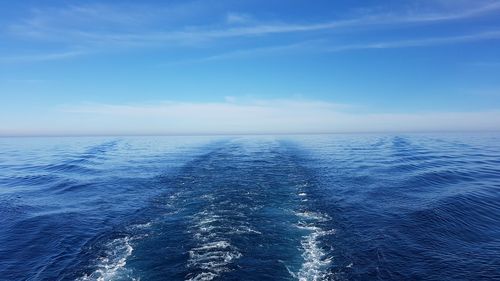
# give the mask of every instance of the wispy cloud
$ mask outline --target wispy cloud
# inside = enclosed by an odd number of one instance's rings
[[[65,7],[32,9],[30,16],[4,27],[11,39],[20,38],[43,42],[57,43],[60,49],[79,50],[31,55],[11,55],[7,58],[0,58],[0,62],[34,62],[65,59],[89,53],[96,53],[124,48],[205,46],[209,42],[215,44],[220,41],[244,37],[267,36],[295,33],[319,33],[315,40],[324,40],[324,31],[339,30],[348,31],[359,27],[382,28],[386,29],[407,24],[424,24],[445,22],[478,17],[500,11],[500,1],[460,1],[468,5],[448,4],[446,9],[381,12],[370,12],[351,18],[319,22],[304,21],[298,22],[288,22],[277,19],[273,21],[261,21],[254,15],[242,13],[228,12],[224,15],[225,19],[221,22],[194,25],[190,24],[191,16],[200,13],[201,4],[196,1],[160,8],[137,4],[132,5],[74,4]],[[479,40],[479,36],[457,36],[457,37],[422,39],[372,44],[346,44],[335,48],[339,50],[383,48],[392,48],[410,46],[425,46]],[[220,56],[240,56],[247,52],[243,50],[228,54],[215,56],[206,60],[222,59]],[[281,47],[261,46],[253,52],[268,52]],[[495,35],[483,33],[484,37]],[[287,48],[295,46],[289,44]]]
[[[24,84],[37,84],[49,82],[51,80],[41,79],[5,79],[7,80],[2,80],[9,83]]]
[[[33,62],[37,62],[50,61],[67,59],[77,57],[88,53],[90,52],[79,50],[81,51],[66,51],[54,53],[38,54],[34,54],[15,56],[4,57],[0,57],[0,63],[14,63]]]
[[[479,4],[465,10],[451,11],[435,13],[424,12],[393,15],[389,13],[377,14],[368,14],[358,18],[312,23],[268,22],[268,23],[255,20],[250,21],[250,15],[234,13],[227,14],[227,22],[232,23],[253,23],[249,25],[236,27],[226,26],[211,27],[186,25],[172,29],[161,24],[153,26],[148,26],[147,22],[157,17],[166,17],[142,6],[125,9],[122,7],[115,10],[111,7],[102,5],[86,6],[71,6],[65,9],[51,10],[36,10],[31,17],[22,22],[11,25],[9,29],[12,34],[40,39],[67,41],[91,44],[105,43],[128,44],[132,45],[162,43],[166,44],[198,42],[213,39],[248,36],[261,36],[273,34],[319,31],[368,25],[387,25],[409,23],[422,23],[446,21],[475,17],[494,11],[500,10],[500,2],[487,3]],[[148,27],[149,32],[144,32],[141,27]],[[111,24],[118,23],[118,29]]]
[[[462,44],[486,40],[493,40],[500,39],[500,30],[493,30],[472,34],[456,36],[435,37],[393,41],[377,42],[362,43],[342,45],[336,45],[325,40],[317,40],[307,41],[283,45],[271,46],[259,48],[238,50],[209,56],[202,58],[187,60],[179,62],[173,64],[186,63],[193,63],[206,62],[220,60],[244,58],[280,54],[285,54],[288,52],[339,52],[372,49],[387,49],[436,46],[451,44]],[[496,65],[491,62],[484,65]]]

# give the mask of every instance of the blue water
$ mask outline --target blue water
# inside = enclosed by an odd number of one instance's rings
[[[500,134],[443,134],[372,135],[166,137],[52,138],[0,138],[0,280],[495,280],[500,280]]]

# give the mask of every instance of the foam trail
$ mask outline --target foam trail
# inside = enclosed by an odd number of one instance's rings
[[[330,217],[324,214],[307,211],[302,212],[297,212],[296,215],[303,219],[297,226],[301,229],[307,230],[309,234],[304,236],[301,245],[303,253],[302,254],[304,261],[297,275],[298,279],[301,281],[311,281],[328,280],[329,273],[326,271],[332,262],[332,258],[327,256],[327,254],[321,247],[321,243],[320,239],[324,236],[335,234],[335,230],[324,230],[316,224],[330,220]]]

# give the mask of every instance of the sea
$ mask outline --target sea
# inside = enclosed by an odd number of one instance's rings
[[[493,133],[341,134],[307,135],[113,137],[34,137],[0,138],[0,280],[260,280],[500,280],[500,134]]]

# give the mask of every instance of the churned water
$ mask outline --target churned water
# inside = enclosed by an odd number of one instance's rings
[[[500,134],[414,134],[410,135],[374,135],[167,137],[57,138],[0,138],[0,280],[487,280],[500,279]]]

